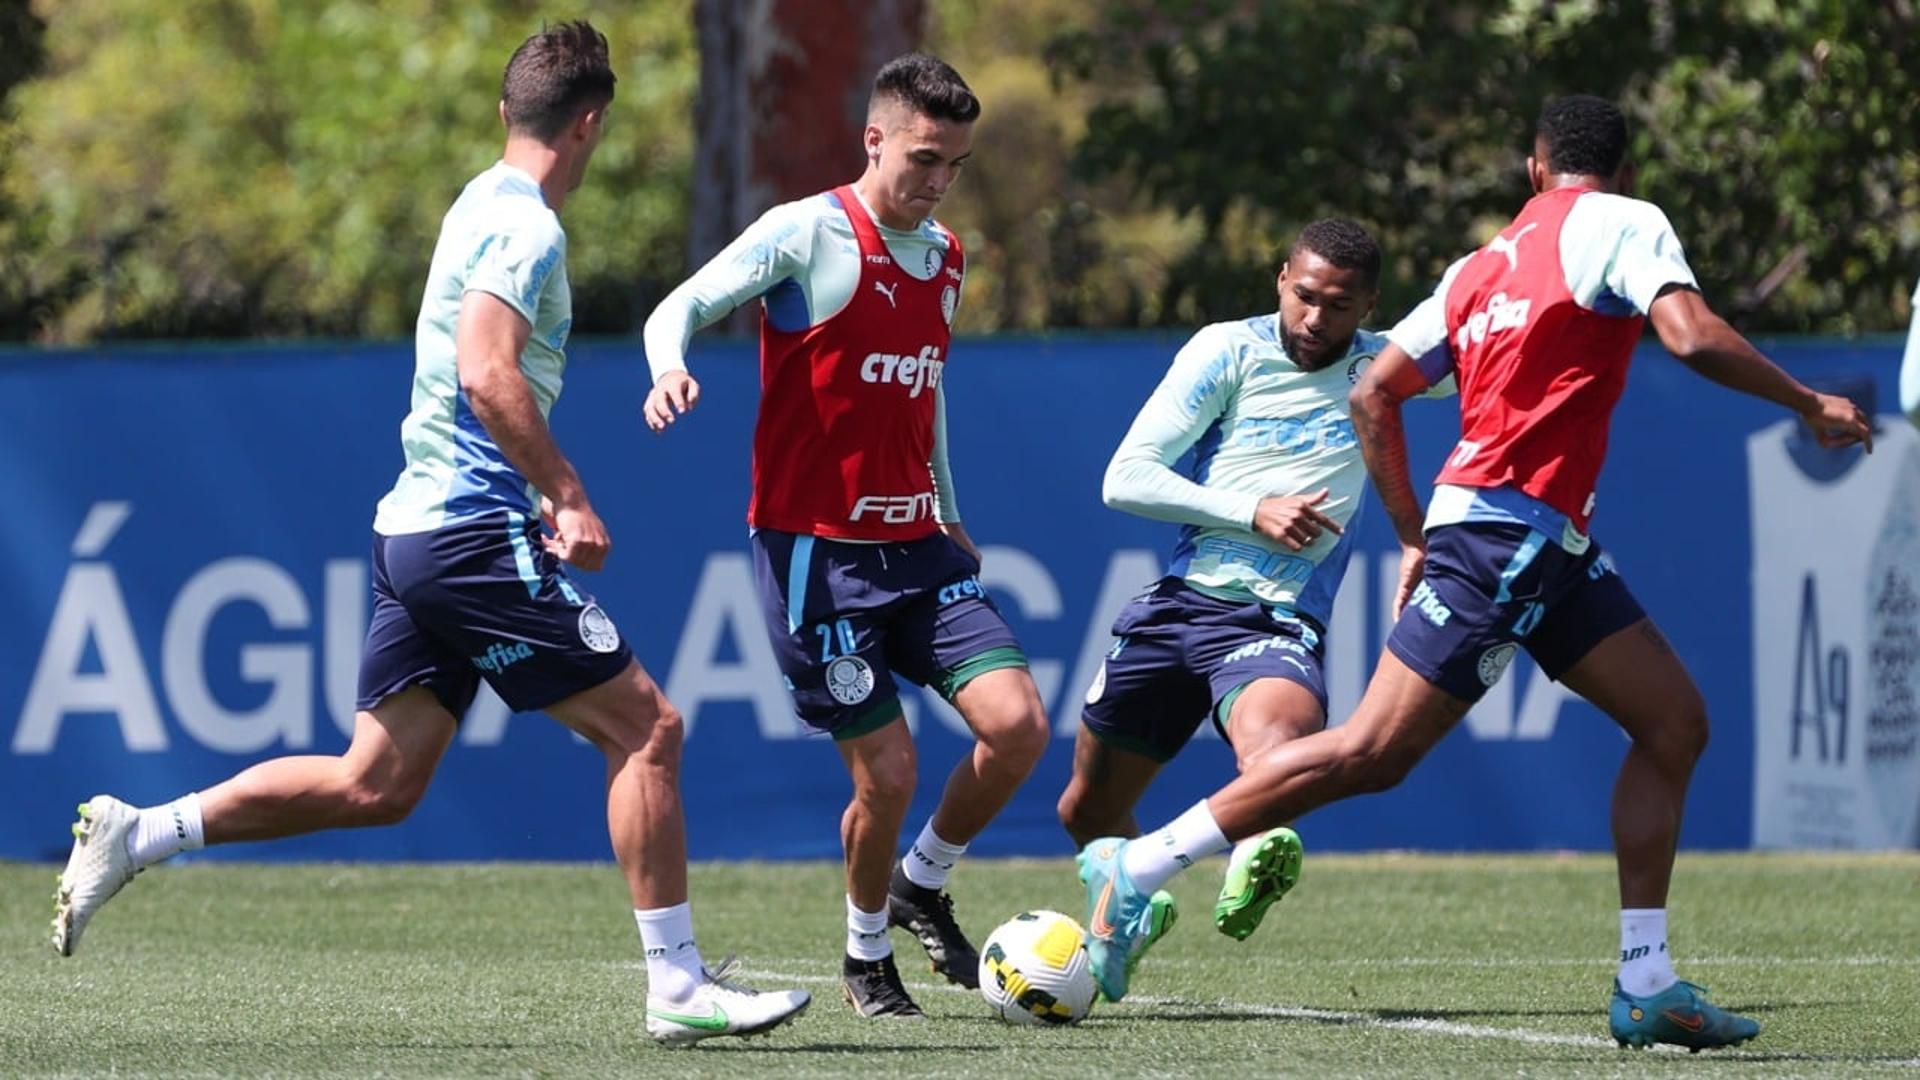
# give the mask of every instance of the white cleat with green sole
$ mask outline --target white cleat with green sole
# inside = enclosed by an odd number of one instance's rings
[[[129,835],[139,819],[139,810],[110,796],[98,795],[78,807],[79,820],[71,827],[75,840],[66,868],[59,876],[52,939],[54,950],[64,957],[72,955],[87,924],[103,904],[121,890],[139,872],[128,849]]]

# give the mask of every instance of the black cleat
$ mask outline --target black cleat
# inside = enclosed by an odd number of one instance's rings
[[[847,955],[843,961],[843,991],[847,1001],[864,1017],[892,1019],[925,1019],[925,1014],[909,995],[901,982],[893,957],[889,955],[875,961],[861,961]]]
[[[979,956],[958,925],[953,915],[951,897],[944,892],[919,886],[907,878],[903,869],[896,864],[889,886],[889,920],[891,925],[907,929],[916,936],[927,952],[933,971],[954,983],[971,990],[979,988]]]

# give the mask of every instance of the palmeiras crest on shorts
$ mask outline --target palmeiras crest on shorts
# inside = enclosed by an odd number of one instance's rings
[[[825,678],[827,688],[832,697],[842,705],[856,705],[867,699],[874,689],[875,679],[872,669],[865,660],[857,656],[842,656],[832,661],[826,669]]]
[[[1518,645],[1508,642],[1491,648],[1482,654],[1478,662],[1478,675],[1485,686],[1492,687],[1497,683],[1518,651]]]
[[[582,642],[591,650],[598,653],[613,653],[618,649],[620,642],[619,634],[612,620],[596,602],[585,607],[579,615],[578,628]]]
[[[950,284],[944,287],[941,296],[941,308],[943,316],[947,324],[951,325],[957,302],[957,289]]]

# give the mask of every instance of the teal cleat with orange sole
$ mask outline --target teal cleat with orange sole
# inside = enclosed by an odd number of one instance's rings
[[[1077,857],[1080,879],[1087,889],[1087,950],[1100,993],[1111,1003],[1124,999],[1135,960],[1134,956],[1151,932],[1152,898],[1134,886],[1121,861],[1127,841],[1119,837],[1103,837],[1090,842]]]
[[[1656,994],[1641,997],[1626,994],[1616,980],[1610,1006],[1610,1031],[1620,1046],[1644,1049],[1659,1042],[1684,1047],[1692,1052],[1738,1045],[1756,1037],[1761,1030],[1758,1022],[1723,1010],[1707,1001],[1704,989],[1682,980]]]

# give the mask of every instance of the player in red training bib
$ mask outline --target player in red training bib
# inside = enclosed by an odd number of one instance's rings
[[[1707,739],[1706,706],[1687,671],[1587,533],[1611,415],[1645,320],[1675,357],[1716,382],[1778,403],[1800,416],[1827,446],[1871,441],[1865,416],[1846,399],[1814,393],[1774,366],[1706,306],[1663,212],[1620,194],[1627,128],[1618,108],[1596,97],[1576,96],[1550,100],[1541,114],[1527,171],[1536,195],[1489,244],[1452,265],[1432,296],[1399,324],[1350,397],[1356,434],[1404,549],[1394,629],[1364,699],[1344,725],[1284,745],[1143,844],[1096,840],[1080,856],[1092,914],[1089,949],[1102,984],[1124,993],[1126,960],[1144,933],[1147,898],[1186,862],[1349,795],[1392,787],[1451,729],[1525,647],[1543,670],[1607,712],[1632,739],[1616,788],[1612,821],[1620,881],[1622,949],[1610,1012],[1611,1033],[1623,1045],[1677,1044],[1696,1049],[1737,1044],[1758,1034],[1757,1022],[1722,1011],[1674,973],[1666,942],[1666,900],[1689,777]],[[1445,462],[1425,521],[1408,476],[1399,405],[1448,372],[1458,377],[1463,434]]]
[[[944,884],[956,861],[1031,771],[1049,740],[1049,727],[1023,652],[979,580],[979,554],[961,525],[946,451],[943,380],[966,261],[958,237],[930,217],[968,155],[979,103],[955,70],[929,55],[909,54],[885,64],[875,80],[864,137],[868,167],[855,183],[772,209],[661,303],[646,325],[646,347],[655,383],[645,405],[649,426],[662,431],[697,404],[700,388],[684,368],[690,334],[754,299],[761,303],[761,403],[755,432],[750,522],[757,580],[772,643],[802,721],[834,737],[855,785],[842,826],[847,861],[846,948],[842,977],[848,1001],[865,1017],[923,1016],[898,979],[888,925],[907,927],[925,947],[937,972],[968,988],[977,986],[978,955],[956,922]],[[916,781],[916,760],[894,676],[935,688],[958,709],[978,741],[949,777],[939,806],[902,859],[896,849]]]

